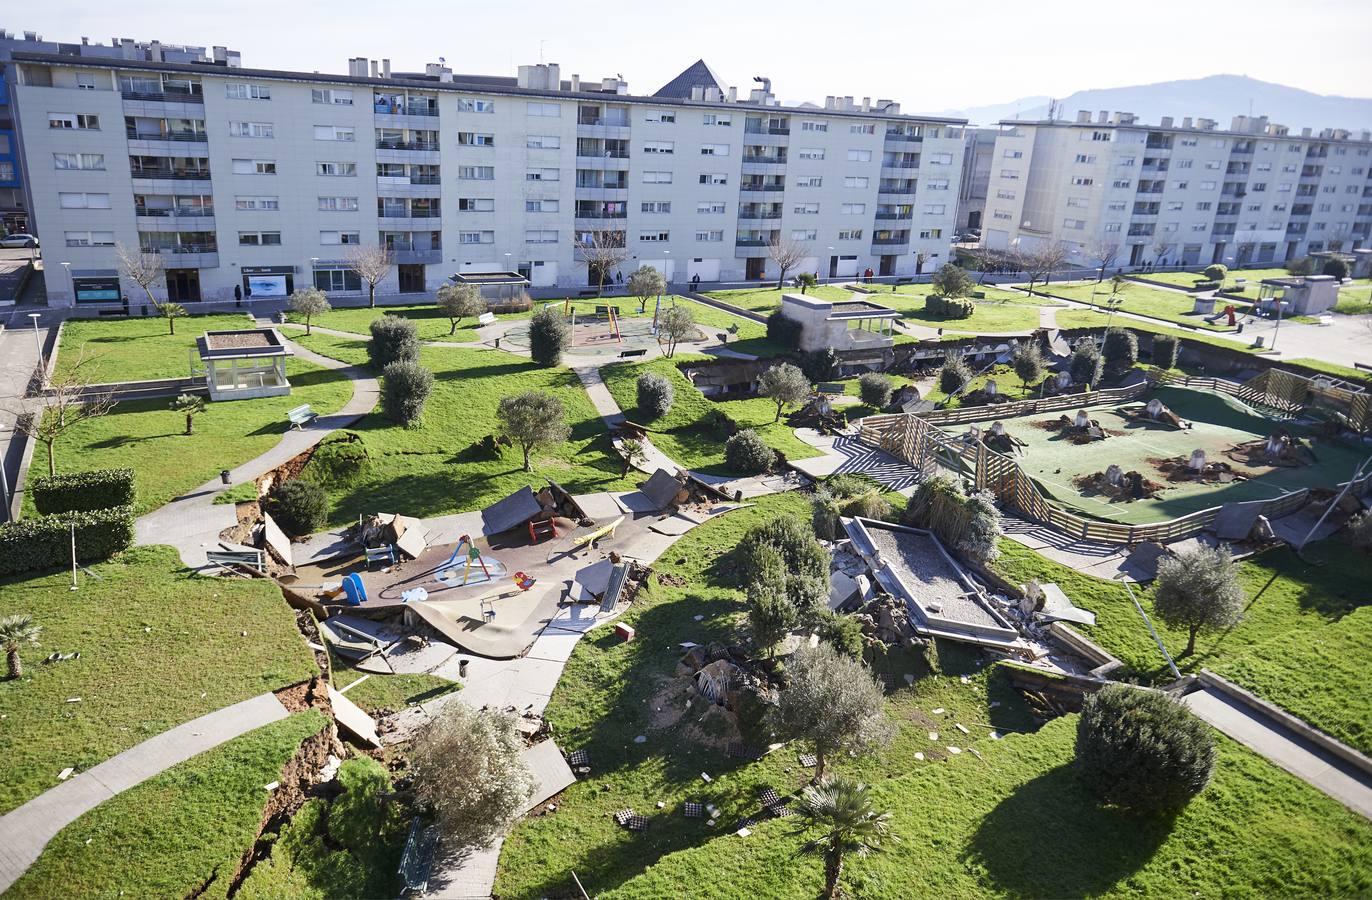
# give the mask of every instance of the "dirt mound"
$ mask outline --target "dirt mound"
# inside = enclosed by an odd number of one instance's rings
[[[1073,477],[1073,483],[1084,496],[1104,496],[1111,502],[1132,502],[1139,499],[1152,499],[1165,489],[1164,485],[1146,478],[1137,471],[1123,472],[1117,483],[1112,483],[1105,472],[1099,472]]]

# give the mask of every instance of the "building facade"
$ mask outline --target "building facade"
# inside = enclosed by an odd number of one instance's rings
[[[1333,130],[1291,132],[1262,118],[1236,117],[1227,131],[1208,119],[1174,121],[1165,116],[1158,126],[1141,124],[1131,114],[1081,111],[1075,121],[1004,122],[996,139],[984,221],[983,241],[989,249],[1031,248],[1044,242],[1061,242],[1067,251],[1069,263],[1090,267],[1114,249],[1112,266],[1225,264],[1234,267],[1276,264],[1322,250],[1353,250],[1367,245],[1372,224],[1372,134]]]
[[[99,59],[67,53],[13,53],[14,92],[35,220],[43,243],[48,295],[54,305],[106,303],[118,273],[115,244],[160,252],[166,265],[166,295],[182,301],[278,297],[311,282],[333,293],[363,290],[347,259],[354,246],[384,244],[396,263],[379,293],[429,293],[455,272],[520,271],[537,287],[581,288],[590,280],[583,245],[621,244],[618,278],[650,263],[677,283],[758,280],[777,276],[768,245],[792,241],[806,251],[798,270],[834,277],[931,271],[949,258],[962,165],[964,120],[902,115],[897,103],[830,96],[824,105],[780,106],[765,83],[742,98],[700,61],[652,96],[631,95],[622,79],[563,79],[556,65],[521,66],[517,77],[463,76],[435,63],[420,73],[392,73],[389,60],[350,59],[348,76],[245,69],[216,49],[215,59],[175,62],[155,58]],[[142,291],[126,282],[116,286],[135,301]]]

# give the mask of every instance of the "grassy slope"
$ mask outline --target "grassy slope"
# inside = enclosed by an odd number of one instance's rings
[[[257,729],[177,765],[107,801],[63,829],[8,894],[15,897],[225,897],[230,876],[244,853],[251,848],[269,794],[262,787],[276,779],[301,742],[326,726],[325,718],[313,709]]]
[[[209,403],[206,412],[196,417],[194,435],[184,436],[184,415],[171,411],[167,399],[125,401],[117,405],[111,415],[87,421],[68,431],[56,444],[56,470],[63,473],[106,467],[129,467],[135,470],[140,513],[152,510],[217,476],[221,469],[232,468],[271,449],[290,426],[285,412],[305,402],[322,416],[338,410],[352,397],[351,382],[340,373],[294,358],[287,363],[293,392],[287,396]],[[45,449],[38,447],[30,478],[46,474]]]
[[[975,301],[975,309],[972,316],[964,319],[947,319],[929,315],[925,310],[925,298],[935,291],[932,284],[908,284],[898,286],[897,292],[879,291],[865,296],[874,302],[900,311],[903,320],[928,327],[974,333],[998,333],[1030,331],[1038,327],[1039,321],[1038,306],[1061,306],[1054,300],[1040,297],[1030,298],[1022,293],[998,289],[990,286],[975,287],[974,291],[986,294],[985,299]]]
[[[1190,314],[1194,304],[1193,298],[1187,295],[1132,282],[1121,292],[1124,299],[1121,309],[1128,312],[1204,329],[1218,331],[1228,331],[1230,327],[1218,321],[1214,324],[1207,323],[1204,316]],[[1043,288],[1036,287],[1054,296],[1102,307],[1106,306],[1109,294],[1109,283],[1090,282],[1053,283]]]
[[[967,754],[873,785],[880,808],[892,811],[891,840],[883,853],[848,860],[843,881],[853,896],[868,898],[938,897],[1205,896],[1358,896],[1372,889],[1372,844],[1365,820],[1228,739],[1219,737],[1219,758],[1213,782],[1173,820],[1140,818],[1100,807],[1085,790],[1072,767],[1075,716],[1049,723],[1035,735],[1018,735],[980,748],[985,760]],[[796,856],[802,839],[783,821],[761,823],[746,840],[731,836],[665,858],[606,897],[649,898],[666,896],[811,898],[822,882],[822,865],[816,856]],[[645,844],[646,835],[625,840]]]
[[[774,287],[759,287],[746,289],[711,291],[704,295],[747,309],[766,315],[771,313],[780,306],[782,294],[799,292],[794,288],[778,289]],[[824,300],[837,301],[853,299],[854,295],[851,291],[836,285],[819,285],[807,290],[807,295],[817,297]]]
[[[0,759],[0,813],[9,810],[56,784],[56,774],[67,766],[85,769],[175,725],[249,697],[303,680],[315,673],[312,658],[279,591],[269,583],[205,578],[185,571],[171,548],[147,547],[128,551],[117,559],[92,567],[100,581],[83,576],[79,592],[69,593],[69,574],[61,573],[0,582],[4,613],[29,613],[43,629],[39,647],[22,650],[26,676],[20,681],[0,681]],[[81,658],[47,665],[40,662],[49,653],[81,651]]]
[[[251,328],[251,323],[246,313],[186,317],[176,321],[176,334],[168,334],[167,320],[159,318],[70,319],[63,327],[56,369],[59,374],[68,371],[77,361],[83,350],[88,361],[82,365],[82,372],[95,381],[108,382],[184,377],[189,375],[189,353],[195,346],[196,339],[206,331]]]
[[[775,406],[771,401],[757,398],[716,403],[706,398],[682,374],[673,360],[660,359],[645,363],[620,363],[602,368],[601,373],[607,387],[629,419],[654,428],[651,441],[672,460],[690,469],[717,474],[730,474],[724,462],[724,443],[718,434],[699,426],[699,420],[715,407],[724,411],[742,426],[755,428],[770,446],[783,452],[792,460],[818,455],[817,450],[795,437],[793,431],[782,422],[774,422]],[[659,420],[644,423],[637,411],[636,383],[638,376],[647,372],[656,372],[669,378],[675,390],[675,400],[667,415]]]
[[[1342,287],[1339,293],[1337,305],[1333,308],[1337,312],[1353,315],[1372,313],[1372,285],[1364,284]]]
[[[592,757],[593,774],[562,793],[556,813],[525,820],[505,842],[495,894],[505,898],[573,895],[572,869],[593,896],[618,886],[663,855],[697,845],[758,810],[757,790],[768,785],[785,795],[801,787],[811,771],[796,766],[796,746],[788,746],[755,762],[745,762],[695,743],[677,727],[654,728],[654,708],[682,702],[679,694],[662,691],[682,652],[678,642],[739,641],[744,593],[732,586],[728,552],[750,526],[775,516],[809,516],[805,498],[794,493],[759,498],[755,507],[726,515],[689,532],[654,565],[657,576],[684,582],[680,588],[654,578],[646,592],[640,593],[623,619],[649,638],[624,645],[606,627],[593,631],[577,645],[548,707],[547,717],[563,750],[586,749]],[[878,670],[894,674],[900,689],[888,695],[888,714],[899,730],[888,749],[863,760],[837,760],[837,769],[874,781],[935,764],[948,743],[985,748],[990,724],[1006,732],[1032,728],[1025,704],[996,669],[979,665],[971,652],[955,645],[940,645],[929,657],[901,650],[877,662]],[[648,832],[634,836],[614,824],[610,814],[628,806],[652,819]],[[681,805],[686,800],[716,803],[723,812],[717,827],[682,816]],[[955,720],[973,729],[970,738],[952,729]],[[946,732],[938,742],[929,739],[930,728]],[[912,688],[900,676],[908,673],[918,677]],[[688,889],[680,887],[659,896],[679,896]],[[775,889],[769,886],[752,894],[769,897]],[[710,773],[713,783],[702,782],[700,772]],[[928,762],[915,761],[914,753],[925,753]],[[648,736],[645,744],[633,743],[639,734]]]

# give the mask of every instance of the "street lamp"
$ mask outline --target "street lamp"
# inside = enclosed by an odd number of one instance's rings
[[[66,271],[73,294],[73,302],[75,302],[74,278],[71,274],[71,262],[62,262],[61,264]]]
[[[38,355],[40,366],[42,363],[42,345],[38,328],[38,321],[40,317],[40,313],[31,313],[27,315],[32,320],[35,338],[35,343]]]

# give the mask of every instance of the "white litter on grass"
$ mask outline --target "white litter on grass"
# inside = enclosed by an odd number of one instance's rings
[[[280,786],[280,781],[273,781],[263,786],[266,791],[273,791]]]
[[[951,754],[959,754],[962,752],[961,748],[952,745],[946,747],[947,751]]]
[[[713,826],[717,824],[717,819],[712,818],[707,821],[707,826]]]
[[[65,703],[74,703],[83,701],[81,697],[71,697],[66,699]]]
[[[960,723],[955,723],[955,727],[964,734],[971,734],[968,728]]]
[[[945,713],[945,709],[941,707],[932,710],[932,714],[937,715],[941,715]]]
[[[998,701],[991,701],[989,704],[989,708],[998,708],[1001,704],[1001,702],[997,700]]]
[[[64,781],[74,773],[74,767],[66,767],[57,776],[59,781]]]
[[[688,650],[699,646],[696,642],[690,641],[685,641],[687,642],[682,642],[678,645],[681,647]]]
[[[736,834],[741,837],[747,837],[751,835],[751,831],[748,827],[744,827],[738,830]]]
[[[997,740],[1001,739],[1002,735],[998,731],[992,730],[989,735],[992,740]]]
[[[970,680],[966,675],[960,676],[960,680],[962,684],[970,684]]]
[[[929,740],[933,741],[937,741],[939,736],[937,731],[933,731],[928,732]]]
[[[918,751],[914,754],[914,758],[919,761],[924,761],[925,757],[923,753]]]
[[[656,807],[659,809],[665,808],[665,802],[661,801],[656,802]]]
[[[984,762],[984,759],[980,753],[974,748],[968,748],[968,751],[974,755],[975,757]]]
[[[712,779],[710,775],[702,772],[701,775],[702,780],[707,783],[711,783]]]
[[[694,621],[703,621],[704,617],[703,614],[698,614],[694,616]]]

